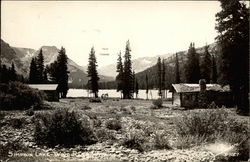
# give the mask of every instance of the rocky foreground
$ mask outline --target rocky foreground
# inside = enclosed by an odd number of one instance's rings
[[[45,146],[40,146],[36,144],[33,136],[35,127],[34,124],[34,116],[27,115],[27,113],[23,111],[14,111],[10,112],[4,112],[5,115],[1,115],[0,132],[0,160],[19,161],[149,161],[200,161],[232,161],[232,159],[238,155],[237,148],[232,145],[224,143],[205,144],[200,146],[195,146],[191,148],[179,149],[173,147],[169,149],[151,150],[141,152],[135,149],[126,148],[119,143],[119,138],[123,136],[122,132],[116,132],[115,136],[118,140],[114,141],[107,141],[99,142],[95,144],[87,146],[76,146],[72,148],[65,148],[58,146],[54,148],[49,148]],[[153,112],[153,116],[159,118],[159,120],[166,120],[163,118],[170,118],[179,114],[182,111],[176,110],[170,110],[174,112],[170,114],[169,110],[160,112],[158,111]],[[51,103],[53,107],[63,106],[81,105],[82,102],[72,100],[64,100],[63,102],[55,103]],[[133,124],[134,117],[133,119],[129,113],[129,116],[123,116],[122,121],[128,125]],[[144,110],[141,110],[149,103],[140,104],[141,108],[138,108],[138,114],[146,114]],[[94,111],[98,110],[98,106],[102,107],[105,105],[89,105],[92,109]],[[104,103],[111,107],[116,105],[113,103]],[[148,112],[148,115],[152,116],[152,112]],[[136,108],[138,104],[133,103]],[[172,141],[174,141],[175,137],[172,137]],[[220,147],[222,149],[213,149]],[[100,120],[105,120],[104,117]],[[141,116],[137,116],[139,119]],[[162,124],[167,124],[163,122]]]

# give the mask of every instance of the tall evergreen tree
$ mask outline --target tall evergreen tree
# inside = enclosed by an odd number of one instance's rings
[[[47,75],[48,71],[47,73],[47,68],[45,68],[43,74],[43,81],[44,83],[48,83],[48,73]]]
[[[13,61],[11,66],[10,73],[10,80],[12,81],[16,81],[17,80],[17,76],[15,68]]]
[[[133,87],[132,88],[133,97],[134,99],[135,87],[136,79],[135,75],[135,71],[133,71],[132,76],[132,83]]]
[[[180,83],[180,78],[179,65],[178,54],[176,53],[175,67],[175,83],[178,84]]]
[[[139,85],[137,79],[135,79],[135,88],[136,98],[138,98],[139,89]]]
[[[146,98],[148,101],[148,92],[149,88],[148,83],[148,75],[146,73]]]
[[[88,75],[89,78],[90,76],[89,82],[90,80],[90,88],[96,99],[98,96],[98,89],[99,91],[98,83],[99,79],[97,69],[96,70],[97,64],[97,60],[96,60],[94,47],[92,47],[89,55],[89,63],[87,71]]]
[[[217,68],[216,61],[214,55],[212,55],[212,70],[211,79],[212,83],[217,83],[217,76],[218,76],[217,72]]]
[[[166,75],[165,69],[166,70],[164,59],[162,61],[162,78],[161,76],[162,80],[161,83],[162,81],[162,89],[165,90],[166,89],[165,82],[166,77],[165,79]]]
[[[57,60],[55,61],[46,67],[46,69],[49,75],[48,76],[48,80],[53,83],[58,83],[60,75],[59,77],[58,72],[59,71],[58,68],[58,64]]]
[[[68,58],[66,54],[66,51],[64,47],[61,47],[61,48],[58,55],[57,60],[57,66],[56,71],[58,79],[57,77],[58,88],[57,89],[59,93],[62,98],[66,98],[67,93],[69,88],[68,87],[68,73],[69,73],[67,65],[68,63]]]
[[[126,43],[126,45],[124,59],[124,81],[125,85],[124,83],[123,98],[126,99],[130,99],[132,97],[133,91],[133,80],[132,69],[131,54],[131,50],[129,40]]]
[[[38,77],[38,72],[37,68],[36,59],[34,58],[32,58],[30,65],[29,79],[29,83],[34,84],[34,83],[38,83],[38,78],[37,75]]]
[[[2,79],[3,81],[2,77],[3,78],[2,70],[1,57],[0,58],[0,83],[2,83]]]
[[[205,79],[206,83],[210,83],[211,77],[212,63],[211,56],[208,50],[209,46],[207,44],[205,47],[204,57],[201,63],[201,78],[204,79]]]
[[[200,72],[199,61],[199,57],[197,53],[196,52],[194,45],[194,43],[191,43],[188,51],[187,57],[187,61],[185,70],[186,80],[187,83],[198,83],[200,78]]]
[[[166,83],[165,76],[166,78],[166,72],[165,71],[166,67],[165,66],[164,59],[162,59],[162,68],[161,81],[162,87],[161,85],[162,89],[164,99],[165,97]]]
[[[124,82],[123,75],[124,71],[123,66],[121,54],[121,51],[118,55],[117,63],[117,67],[115,68],[117,68],[116,72],[118,72],[118,75],[116,76],[117,88],[117,92],[119,91],[123,92],[124,86]]]
[[[40,50],[36,60],[37,62],[36,61],[37,66],[37,70],[38,74],[37,73],[38,81],[39,83],[43,83],[44,82],[43,78],[44,79],[43,75],[44,73],[44,61],[43,52],[41,48]]]
[[[159,93],[158,91],[159,96],[162,96],[162,70],[161,59],[162,58],[158,57],[157,66],[157,73],[158,87]]]
[[[6,65],[3,64],[1,70],[2,75],[1,82],[4,83],[8,83],[10,80],[10,78],[8,70],[6,66]]]
[[[249,114],[249,103],[248,99],[249,89],[249,8],[246,7],[245,3],[238,0],[233,0],[229,1],[225,0],[220,0],[222,10],[216,14],[216,19],[217,23],[215,27],[219,34],[216,38],[221,48],[220,64],[219,69],[219,75],[220,73],[219,82],[225,84],[229,83],[231,88],[234,95],[235,103],[239,112]]]

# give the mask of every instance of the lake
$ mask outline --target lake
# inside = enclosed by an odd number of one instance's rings
[[[92,97],[93,95],[88,93],[87,89],[69,89],[67,96],[68,97]],[[110,97],[116,97],[120,98],[121,97],[121,93],[116,91],[115,89],[100,89],[98,95],[99,93],[99,97],[100,96],[107,93],[109,96]],[[150,99],[155,99],[159,98],[158,94],[158,90],[149,90],[148,97]],[[145,99],[146,99],[146,90],[139,90],[138,97],[138,98]],[[167,98],[171,98],[173,93],[166,91],[167,95]]]

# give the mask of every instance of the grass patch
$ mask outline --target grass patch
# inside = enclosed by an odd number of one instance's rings
[[[198,111],[199,112],[192,111],[185,113],[182,118],[174,121],[176,128],[178,139],[175,145],[178,148],[187,148],[200,145],[207,143],[212,143],[216,141],[220,141],[227,142],[232,144],[236,144],[241,142],[247,139],[249,131],[246,123],[239,122],[232,118],[229,118],[228,115],[229,115],[225,109],[206,109],[208,110]]]

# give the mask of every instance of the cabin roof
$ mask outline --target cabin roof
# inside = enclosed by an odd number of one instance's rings
[[[29,84],[29,87],[40,90],[56,90],[58,85],[59,84]]]
[[[198,92],[200,91],[200,87],[199,84],[190,84],[183,83],[179,84],[172,84],[172,85],[177,93],[194,92]],[[225,92],[229,92],[230,90],[230,89],[229,85],[224,86],[222,87],[221,85],[217,84],[206,84],[206,90],[211,91]]]

